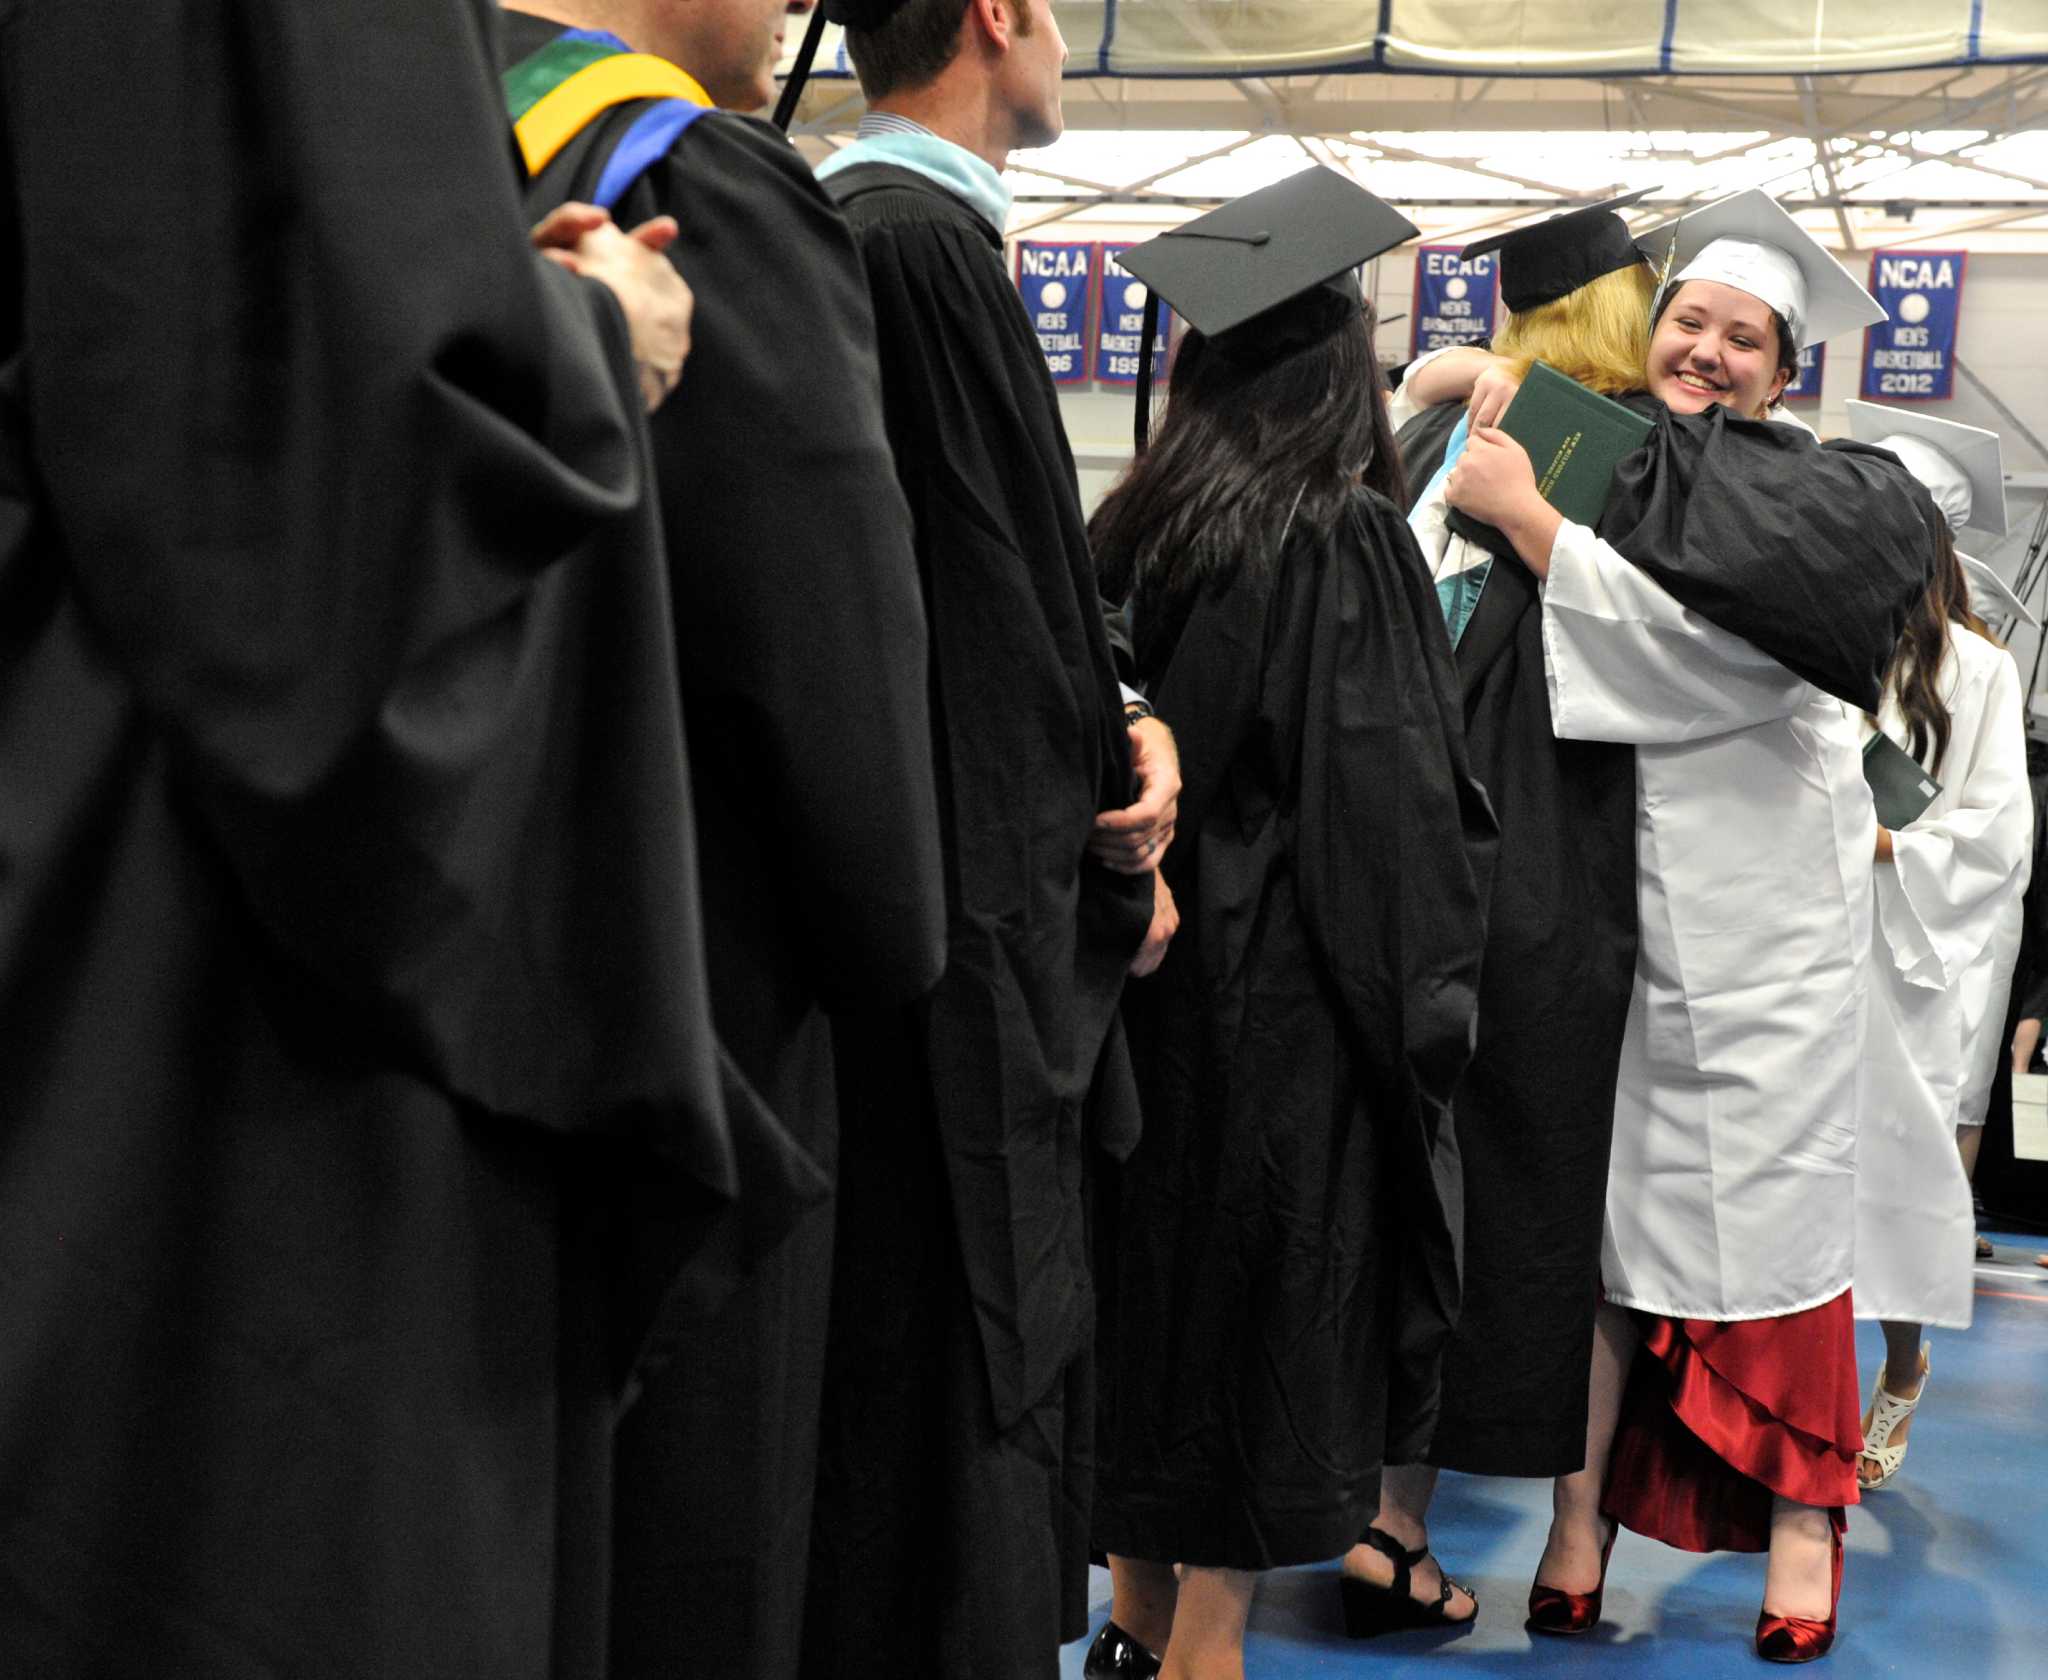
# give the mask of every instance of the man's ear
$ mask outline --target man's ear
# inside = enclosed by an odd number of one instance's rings
[[[1017,13],[1022,0],[969,0],[964,24],[975,38],[987,49],[999,55],[1007,52],[1016,32]]]

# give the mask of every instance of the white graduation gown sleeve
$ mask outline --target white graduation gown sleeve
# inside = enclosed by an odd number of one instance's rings
[[[1918,820],[1893,834],[1894,864],[1877,869],[1876,932],[1859,1116],[1855,1308],[1858,1316],[1963,1329],[1972,1321],[1972,1201],[1953,1136],[1957,1124],[1983,1112],[2017,947],[2021,897],[2031,870],[2033,827],[2018,676],[2008,653],[1958,627],[1939,683],[1953,723],[1940,794]],[[1905,722],[1889,695],[1881,722],[1901,747],[1910,744]]]
[[[1963,1016],[1964,1062],[1957,1111],[1957,1125],[1978,1126],[1985,1124],[1992,1086],[2004,1064],[1995,1051],[2007,1042],[2004,1037],[2005,1019],[2010,1002],[2021,936],[2021,913],[2017,899],[2000,921],[1989,944],[1963,976],[1959,988]]]
[[[2004,843],[2010,845],[2015,824],[2022,832],[2012,876],[1986,946],[1961,976],[1960,988],[1964,1035],[1964,1061],[1957,1119],[1962,1126],[1983,1124],[1992,1084],[2002,1066],[2006,1018],[2022,933],[2024,893],[2031,879],[2033,815],[2031,785],[2026,774],[2024,700],[2016,666],[2009,652],[1986,644],[1995,674],[1986,708],[1985,729],[2001,758],[2004,774],[2014,778],[2013,808],[2005,813],[2001,832]]]
[[[1566,520],[1554,541],[1544,593],[1542,630],[1554,731],[1560,738],[1648,744],[1691,742],[1792,715],[1811,699],[1810,685],[1748,642],[1692,612],[1585,526]]]
[[[2017,926],[2017,907],[2031,869],[2032,817],[2019,678],[2010,655],[1962,627],[1955,627],[1951,649],[1961,680],[1953,685],[1951,746],[1941,770],[1943,793],[1917,821],[1893,835],[1893,867],[1878,872],[1878,920],[1899,972],[1910,983],[1939,989],[1953,986],[1996,938],[2005,919]],[[1889,733],[1904,736],[1903,723]]]

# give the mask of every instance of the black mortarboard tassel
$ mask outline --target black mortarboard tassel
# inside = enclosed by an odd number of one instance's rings
[[[827,18],[828,7],[822,5],[813,10],[802,42],[772,116],[773,125],[787,134],[802,93],[809,77]]]
[[[879,27],[904,6],[909,0],[822,0],[821,11],[829,20],[847,27],[870,29]]]

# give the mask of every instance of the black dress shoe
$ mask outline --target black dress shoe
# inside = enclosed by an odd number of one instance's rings
[[[1091,1645],[1084,1661],[1083,1680],[1156,1680],[1161,1668],[1161,1660],[1111,1620],[1106,1623]]]

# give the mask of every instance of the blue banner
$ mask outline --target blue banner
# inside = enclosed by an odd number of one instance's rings
[[[1497,253],[1489,252],[1468,262],[1459,261],[1456,246],[1427,245],[1416,248],[1410,358],[1443,347],[1471,344],[1492,336],[1498,280]]]
[[[1084,384],[1089,377],[1088,343],[1095,297],[1099,247],[1091,243],[1019,241],[1017,247],[1017,284],[1055,385]]]
[[[1101,297],[1093,374],[1098,382],[1114,384],[1136,383],[1147,287],[1123,270],[1116,259],[1130,244],[1105,244],[1100,247]],[[1172,311],[1162,301],[1158,331],[1153,350],[1152,377],[1156,383],[1164,379],[1167,348],[1171,341],[1174,322]]]
[[[1782,399],[1788,401],[1815,401],[1821,398],[1825,351],[1825,345],[1809,345],[1798,352],[1798,372],[1782,392]]]
[[[1966,252],[1902,249],[1872,253],[1870,290],[1887,314],[1887,321],[1866,330],[1861,391],[1863,399],[1890,402],[1948,400],[1953,394],[1954,361]]]

